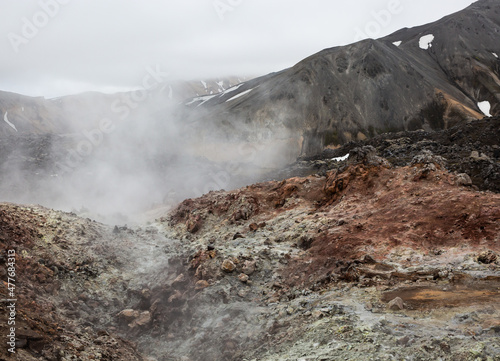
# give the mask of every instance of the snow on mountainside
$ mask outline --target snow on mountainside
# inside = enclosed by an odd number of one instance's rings
[[[187,103],[186,117],[195,123],[211,129],[210,134],[204,133],[204,137],[217,137],[222,141],[233,141],[286,142],[290,145],[290,159],[300,155],[314,154],[329,146],[337,146],[351,140],[360,140],[387,132],[422,129],[427,130],[446,129],[458,123],[492,114],[497,115],[500,110],[500,62],[496,54],[500,54],[500,2],[493,0],[480,0],[465,9],[433,23],[417,27],[401,29],[393,34],[376,40],[370,39],[345,46],[326,49],[303,60],[291,68],[242,83],[231,93]]]
[[[157,84],[149,89],[145,89],[147,96],[145,100],[131,92],[127,92],[112,94],[107,94],[96,92],[89,92],[48,99],[41,97],[31,97],[18,94],[0,91],[0,106],[1,116],[4,121],[0,123],[0,136],[11,136],[15,133],[24,134],[64,134],[78,132],[93,127],[99,126],[99,122],[104,118],[121,120],[132,111],[139,110],[155,111],[159,113],[164,112],[167,105],[184,103],[186,99],[198,99],[207,100],[216,95],[224,94],[237,89],[237,85],[248,79],[244,77],[228,77],[210,80],[174,81]]]

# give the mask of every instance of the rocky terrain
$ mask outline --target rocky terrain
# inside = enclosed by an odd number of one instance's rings
[[[479,0],[464,10],[429,25],[402,30],[387,37],[324,50],[283,71],[243,82],[238,78],[173,84],[161,81],[149,90],[144,102],[134,101],[132,92],[109,95],[89,93],[53,99],[27,97],[0,92],[0,107],[5,121],[0,122],[0,279],[0,361],[136,360],[141,361],[263,361],[409,360],[500,361],[500,145],[498,32],[500,8],[496,0]]]
[[[498,140],[500,136],[500,117],[491,117],[472,121],[457,125],[446,130],[430,132],[424,130],[390,133],[386,133],[365,141],[351,141],[335,149],[328,148],[319,154],[311,157],[303,157],[278,172],[271,173],[268,177],[283,179],[293,176],[303,176],[318,172],[323,174],[332,168],[337,166],[338,159],[347,156],[352,149],[365,146],[373,146],[379,154],[388,160],[392,166],[402,166],[410,164],[413,158],[424,151],[429,151],[436,155],[441,157],[440,161],[443,167],[451,172],[464,173],[471,177],[465,181],[476,189],[500,192],[500,170],[498,160],[500,156],[500,146]]]
[[[106,225],[74,215],[37,206],[25,206],[3,203],[0,207],[1,276],[6,283],[7,250],[15,250],[17,277],[16,355],[10,355],[3,346],[0,359],[13,360],[365,360],[500,360],[500,310],[497,302],[500,290],[500,197],[497,192],[478,189],[467,174],[447,169],[451,161],[433,151],[447,149],[445,133],[412,132],[375,139],[373,145],[357,144],[345,161],[306,160],[310,175],[260,183],[232,191],[211,192],[199,198],[185,200],[168,213],[141,226]],[[486,123],[482,133],[474,122],[462,129],[465,142],[456,141],[455,152],[468,154],[472,147],[489,159],[486,164],[498,165],[498,159]],[[7,315],[7,288],[2,286],[2,318]],[[2,319],[1,334],[7,334],[6,324]],[[498,119],[483,119],[494,127]],[[390,149],[397,156],[385,158]],[[310,171],[319,164],[317,172]]]

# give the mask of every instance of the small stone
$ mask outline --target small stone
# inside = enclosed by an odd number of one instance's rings
[[[456,184],[459,186],[469,186],[473,185],[472,180],[468,174],[464,173],[461,173],[456,175]]]
[[[236,268],[236,266],[231,260],[227,259],[226,258],[223,262],[221,267],[223,271],[229,273],[233,272]]]
[[[244,262],[242,270],[244,274],[248,275],[249,276],[253,274],[255,272],[256,268],[256,261],[248,261],[248,260]]]
[[[259,227],[257,223],[253,223],[249,225],[250,232],[251,231],[255,231],[259,229]]]
[[[410,340],[411,339],[407,336],[405,336],[401,338],[396,341],[397,345],[402,346],[407,346]]]
[[[195,286],[195,290],[200,290],[209,287],[209,283],[205,280],[200,280],[196,282]]]
[[[123,319],[127,321],[131,321],[139,316],[139,312],[135,310],[131,309],[124,309],[126,310],[122,310],[119,314],[118,312],[118,317]]]
[[[248,288],[247,290],[239,290],[238,292],[238,296],[244,298],[248,295],[249,291]]]
[[[176,277],[172,283],[173,288],[174,287],[182,284],[186,282],[186,277],[181,273]]]
[[[362,260],[362,263],[367,264],[375,264],[377,263],[372,256],[368,255],[365,255]]]
[[[239,232],[235,233],[233,236],[233,240],[235,240],[239,238],[244,238],[246,237]]]
[[[448,353],[452,352],[451,351],[451,347],[447,342],[443,341],[439,343],[439,346],[443,352]]]
[[[443,279],[444,279],[448,278],[449,274],[449,271],[447,270],[442,270],[438,272],[438,276]]]
[[[389,302],[388,305],[388,309],[395,311],[402,310],[404,309],[404,304],[403,300],[399,297],[396,297],[396,298]]]
[[[202,218],[198,215],[188,219],[186,222],[186,227],[188,232],[192,233],[196,233],[201,227],[203,222]]]
[[[246,283],[248,282],[249,278],[249,276],[244,273],[243,273],[239,275],[238,278],[241,282]]]
[[[182,298],[182,293],[180,291],[176,290],[168,299],[168,303],[177,303],[182,302],[183,296]]]
[[[482,252],[478,257],[477,259],[479,263],[487,264],[491,264],[496,262],[498,259],[498,255],[494,252],[490,250],[488,251]]]
[[[323,312],[322,312],[319,310],[314,310],[312,313],[312,317],[317,318],[318,318],[318,319],[323,317],[324,316]]]
[[[133,322],[137,325],[140,326],[144,326],[148,324],[151,320],[151,316],[149,311],[145,311],[140,314],[140,316]]]
[[[472,151],[470,157],[471,158],[476,161],[487,161],[491,159],[486,155],[477,151]]]

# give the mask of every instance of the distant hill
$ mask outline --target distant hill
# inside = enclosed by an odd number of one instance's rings
[[[202,80],[180,81],[160,83],[147,90],[147,96],[144,100],[141,92],[136,98],[132,92],[127,92],[112,94],[105,94],[97,92],[89,92],[48,99],[41,97],[31,97],[8,92],[0,91],[0,137],[7,136],[32,134],[63,134],[75,132],[97,126],[103,117],[121,118],[129,112],[157,112],[161,118],[162,110],[169,105],[182,103],[185,99],[203,95],[217,94],[248,79],[244,77],[226,77],[226,78]]]

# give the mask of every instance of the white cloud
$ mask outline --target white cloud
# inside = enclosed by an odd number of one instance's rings
[[[259,75],[281,70],[324,48],[351,43],[356,35],[355,28],[363,28],[393,0],[362,0],[346,2],[315,0],[264,0],[220,1],[236,5],[226,12],[222,22],[213,5],[213,0],[155,1],[140,2],[131,0],[83,1],[65,0],[54,16],[26,43],[21,43],[17,54],[8,39],[9,33],[22,34],[23,18],[33,22],[33,16],[42,11],[40,3],[63,2],[62,0],[42,0],[28,4],[18,1],[0,0],[2,11],[0,15],[0,34],[5,34],[0,43],[0,89],[34,95],[55,96],[79,91],[134,88],[138,86],[148,65],[159,64],[176,78],[191,79],[230,75]],[[470,0],[415,1],[400,0],[402,11],[393,15],[387,24],[382,24],[379,36],[383,36],[405,26],[414,26],[432,21],[470,5]]]

